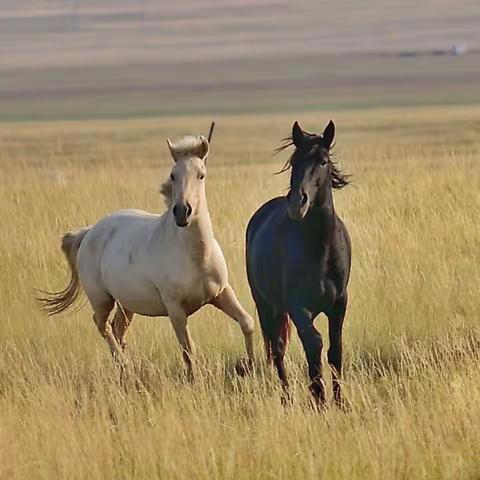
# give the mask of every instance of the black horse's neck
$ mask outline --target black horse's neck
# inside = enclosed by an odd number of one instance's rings
[[[321,195],[318,195],[314,203],[305,217],[303,222],[305,227],[308,231],[308,235],[313,235],[317,241],[330,242],[335,225],[336,214],[335,213],[332,190],[328,183]]]

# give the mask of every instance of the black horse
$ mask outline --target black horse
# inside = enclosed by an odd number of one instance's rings
[[[345,225],[335,213],[332,189],[340,189],[348,185],[348,177],[342,174],[331,159],[330,152],[335,134],[335,125],[331,120],[321,136],[303,131],[297,121],[293,124],[291,137],[284,140],[284,144],[278,151],[294,145],[295,151],[281,172],[291,169],[290,189],[286,196],[274,198],[263,205],[252,217],[247,228],[246,249],[248,279],[257,308],[269,360],[273,359],[284,388],[288,391],[288,383],[284,362],[284,358],[289,336],[289,318],[294,323],[303,346],[308,364],[309,376],[311,380],[310,389],[317,403],[323,404],[326,399],[321,367],[322,337],[313,324],[315,317],[322,312],[327,315],[329,323],[329,341],[328,360],[333,372],[333,389],[335,401],[341,404],[342,330],[347,304],[347,286],[349,278],[351,259],[351,244]]]

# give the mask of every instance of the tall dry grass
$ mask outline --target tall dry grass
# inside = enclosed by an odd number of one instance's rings
[[[199,350],[196,384],[186,383],[183,364],[168,320],[136,317],[129,336],[129,355],[146,391],[121,389],[106,346],[95,329],[88,308],[69,316],[46,318],[35,305],[33,288],[55,289],[64,285],[66,274],[58,237],[67,229],[88,224],[114,210],[130,206],[159,212],[163,207],[157,191],[170,166],[164,137],[207,128],[210,119],[196,118],[118,122],[1,125],[0,134],[0,305],[0,478],[197,478],[201,479],[248,478],[369,478],[474,479],[480,477],[480,385],[479,352],[480,275],[477,256],[480,249],[480,111],[479,107],[337,113],[338,138],[336,151],[345,170],[354,174],[353,186],[335,194],[336,206],[351,232],[354,249],[350,299],[345,330],[345,394],[351,407],[346,413],[331,406],[321,415],[309,407],[304,357],[295,338],[289,348],[287,366],[293,384],[294,404],[284,409],[276,376],[264,364],[260,333],[256,343],[259,360],[255,376],[244,379],[235,378],[233,364],[244,348],[239,327],[209,307],[191,317],[192,334]],[[266,116],[219,118],[208,166],[208,198],[216,234],[226,254],[231,279],[243,304],[253,313],[244,267],[244,230],[249,217],[263,201],[286,190],[287,177],[273,175],[285,158],[272,158],[271,153],[288,131],[293,115]],[[307,129],[320,130],[328,119],[325,113],[297,115]],[[326,333],[324,318],[316,321]]]

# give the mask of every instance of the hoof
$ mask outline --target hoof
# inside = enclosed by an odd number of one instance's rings
[[[281,400],[282,407],[287,408],[291,408],[293,405],[293,397],[290,392],[291,391],[286,390],[282,393]]]
[[[339,399],[335,399],[335,405],[340,411],[345,412],[350,412],[352,409],[351,405],[343,397]]]
[[[251,373],[252,373],[254,364],[252,360],[241,358],[237,363],[235,367],[235,372],[236,370],[237,375],[243,377]]]

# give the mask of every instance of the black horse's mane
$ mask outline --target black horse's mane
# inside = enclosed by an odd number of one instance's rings
[[[334,189],[341,189],[350,184],[351,175],[344,174],[338,166],[337,163],[332,160],[332,151],[333,145],[326,149],[328,152],[328,162],[330,167],[331,179],[331,187]],[[294,145],[293,138],[290,136],[282,139],[282,145],[273,151],[275,155]],[[286,162],[282,168],[278,173],[283,173],[292,168],[297,148]],[[321,140],[321,136],[310,134]]]

